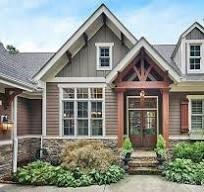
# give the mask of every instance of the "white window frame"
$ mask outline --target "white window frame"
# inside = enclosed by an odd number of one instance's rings
[[[103,138],[106,136],[105,123],[105,85],[104,83],[100,83],[90,84],[89,83],[83,84],[76,84],[72,83],[74,84],[58,84],[59,90],[59,136],[65,138],[63,137],[70,138],[94,138],[98,139]],[[77,117],[77,102],[80,101],[88,101],[88,135],[86,136],[78,136],[77,133],[77,129],[76,122],[78,118]],[[94,101],[101,101],[102,103],[102,135],[96,136],[97,135],[92,136],[91,133],[91,102]],[[73,101],[74,103],[74,127],[74,136],[64,135],[63,118],[63,101]],[[94,99],[90,97],[90,88],[102,88],[102,90],[103,98],[98,99]],[[77,94],[77,88],[88,88],[89,95],[87,99],[83,98],[79,99],[76,98]],[[64,99],[63,96],[63,89],[65,88],[73,88],[74,90],[75,98],[68,99]]]
[[[190,73],[204,73],[204,65],[203,67],[204,61],[204,40],[186,40],[187,46],[187,72]],[[190,69],[190,58],[200,58],[200,69]],[[190,56],[190,47],[193,46],[200,46],[200,56]]]
[[[189,123],[188,121],[189,125],[189,134],[193,133],[195,131],[192,130],[191,123],[192,119],[191,121],[192,112],[191,107],[192,109],[192,100],[203,100],[204,103],[204,95],[187,95],[187,99],[189,100],[188,109],[188,117]]]
[[[112,42],[113,43],[102,42],[98,42],[100,43],[95,43],[96,49],[96,69],[99,70],[112,70],[113,56],[113,49],[114,43]],[[102,47],[107,47],[109,48],[109,52],[110,62],[108,67],[102,67],[100,64],[100,48],[104,48]]]

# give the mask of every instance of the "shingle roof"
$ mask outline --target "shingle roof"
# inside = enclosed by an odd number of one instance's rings
[[[31,87],[35,87],[33,83],[32,78],[53,55],[55,53],[47,52],[34,52],[11,54],[5,49],[2,43],[0,43],[0,76],[6,76],[11,79],[15,81],[21,82]],[[169,64],[178,74],[181,74],[179,69],[172,59],[171,56],[176,46],[175,44],[156,44],[152,46],[158,51],[158,52]],[[197,75],[185,75],[184,77],[183,75],[183,80],[192,81],[204,80],[204,76],[202,74],[201,76]]]
[[[44,64],[53,54],[54,53],[24,53],[10,54],[4,47],[2,43],[0,43],[0,76],[5,76],[15,81],[20,82],[24,84],[26,84],[31,87],[35,87],[32,81],[32,77]]]

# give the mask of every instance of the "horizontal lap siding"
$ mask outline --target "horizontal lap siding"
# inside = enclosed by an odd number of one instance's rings
[[[31,132],[29,130],[31,127],[30,118],[31,108],[30,110],[28,99],[22,98],[23,97],[18,97],[17,108],[17,134],[20,135],[27,135]]]
[[[46,91],[47,89],[46,96],[46,124],[47,130],[46,128],[47,134],[48,135],[54,135],[58,136],[59,134],[59,88],[57,87],[57,83],[47,83],[46,86]]]
[[[18,97],[17,108],[17,130],[18,136],[24,135],[28,135],[32,134],[39,135],[41,134],[42,126],[42,100],[40,99],[28,99],[20,97]]]
[[[106,135],[109,136],[117,135],[117,110],[116,95],[113,89],[106,87],[105,104],[105,118],[106,124],[105,122],[106,128]]]

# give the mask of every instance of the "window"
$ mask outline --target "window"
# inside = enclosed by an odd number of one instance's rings
[[[103,115],[104,107],[104,88],[97,88],[93,87],[95,88],[63,88],[62,91],[62,120],[63,134],[66,136],[103,136],[104,114]]]
[[[96,57],[97,59],[97,70],[111,70],[112,68],[112,48],[114,44],[112,43],[96,43],[97,53]]]
[[[204,100],[200,99],[192,99],[191,102],[191,127],[192,131],[199,130],[204,128],[203,124],[204,122]]]
[[[190,70],[200,70],[201,64],[201,46],[199,45],[190,45],[190,56],[189,58]]]

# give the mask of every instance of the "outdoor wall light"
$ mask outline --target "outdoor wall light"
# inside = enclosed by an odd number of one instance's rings
[[[0,130],[2,134],[5,134],[12,128],[13,124],[12,122],[9,122],[8,117],[7,115],[2,115],[1,118]]]
[[[145,93],[144,90],[141,90],[140,93],[140,97],[143,98],[145,97]]]

